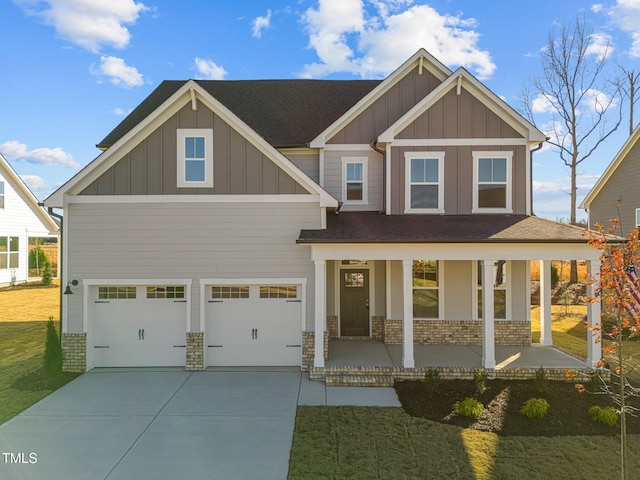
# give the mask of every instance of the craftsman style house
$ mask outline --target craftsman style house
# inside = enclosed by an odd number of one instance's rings
[[[29,277],[29,238],[56,237],[58,233],[58,226],[43,208],[39,206],[38,201],[4,157],[0,153],[0,285],[12,284],[26,282]]]
[[[640,191],[637,186],[637,180],[640,176],[640,125],[633,132],[616,155],[594,186],[586,196],[580,207],[588,210],[589,227],[594,228],[597,223],[601,224],[605,229],[609,227],[612,219],[619,217],[622,231],[616,230],[615,234],[626,234],[640,226]]]
[[[422,49],[382,81],[267,80],[259,81],[165,81],[98,145],[104,152],[45,201],[47,206],[64,209],[64,286],[78,279],[72,295],[64,295],[63,336],[66,370],[83,370],[98,366],[184,366],[191,371],[213,366],[292,365],[312,370],[319,379],[331,358],[330,342],[366,339],[400,348],[399,372],[419,369],[413,346],[478,345],[484,369],[496,368],[496,345],[531,345],[529,261],[542,262],[542,344],[551,345],[549,262],[554,259],[581,259],[597,264],[599,253],[587,245],[580,229],[541,219],[531,213],[531,153],[546,137],[462,67],[453,72]],[[588,364],[600,360],[599,343],[590,339]],[[599,321],[598,304],[590,306],[589,321]]]

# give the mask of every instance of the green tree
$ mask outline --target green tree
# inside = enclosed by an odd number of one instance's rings
[[[52,284],[52,272],[50,262],[47,261],[44,266],[44,268],[42,278],[42,284],[46,286],[48,286]]]
[[[58,335],[55,328],[53,317],[50,316],[47,325],[45,350],[43,358],[43,369],[47,377],[51,379],[56,379],[60,377],[62,373],[63,354]]]

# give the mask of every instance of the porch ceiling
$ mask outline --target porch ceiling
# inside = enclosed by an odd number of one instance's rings
[[[563,224],[534,216],[495,214],[453,215],[386,215],[373,212],[346,212],[335,215],[327,214],[327,228],[316,230],[302,230],[296,243],[307,244],[393,243],[487,243],[492,244],[517,243],[587,244],[587,238],[583,228]]]

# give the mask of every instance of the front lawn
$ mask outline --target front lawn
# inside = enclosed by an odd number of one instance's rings
[[[43,286],[39,283],[29,283],[0,288],[0,322],[39,321],[47,321],[51,316],[55,320],[59,320],[60,316],[60,290],[57,278],[51,286]]]
[[[499,436],[493,433],[440,424],[426,419],[411,417],[400,408],[348,407],[298,407],[289,471],[289,480],[316,479],[397,479],[405,478],[428,479],[514,479],[525,478],[529,480],[561,478],[565,480],[580,480],[617,478],[619,438],[612,436],[565,436],[557,437]],[[640,472],[640,435],[630,435],[630,472]]]

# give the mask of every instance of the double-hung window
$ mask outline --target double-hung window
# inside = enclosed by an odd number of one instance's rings
[[[213,187],[213,134],[211,129],[177,129],[177,187]]]
[[[405,213],[444,213],[444,187],[443,183],[444,165],[444,152],[405,152]]]
[[[507,306],[508,290],[508,262],[504,261],[498,261],[493,269],[493,274],[491,280],[494,286],[494,319],[507,319],[508,304]],[[477,318],[482,320],[482,262],[478,260],[476,268],[477,302]]]
[[[368,168],[368,157],[342,157],[342,164],[343,173],[342,198],[346,204],[368,204],[367,186]]]
[[[413,317],[417,319],[436,319],[440,318],[440,309],[442,302],[440,291],[440,287],[441,283],[440,278],[441,273],[439,262],[431,260],[414,260],[413,265]]]
[[[15,268],[19,268],[19,237],[0,237],[0,269]]]
[[[4,209],[5,203],[5,195],[4,182],[0,181],[0,209]]]
[[[473,212],[498,213],[512,213],[512,187],[511,174],[512,152],[491,151],[481,152],[473,152],[474,175],[473,196]]]

